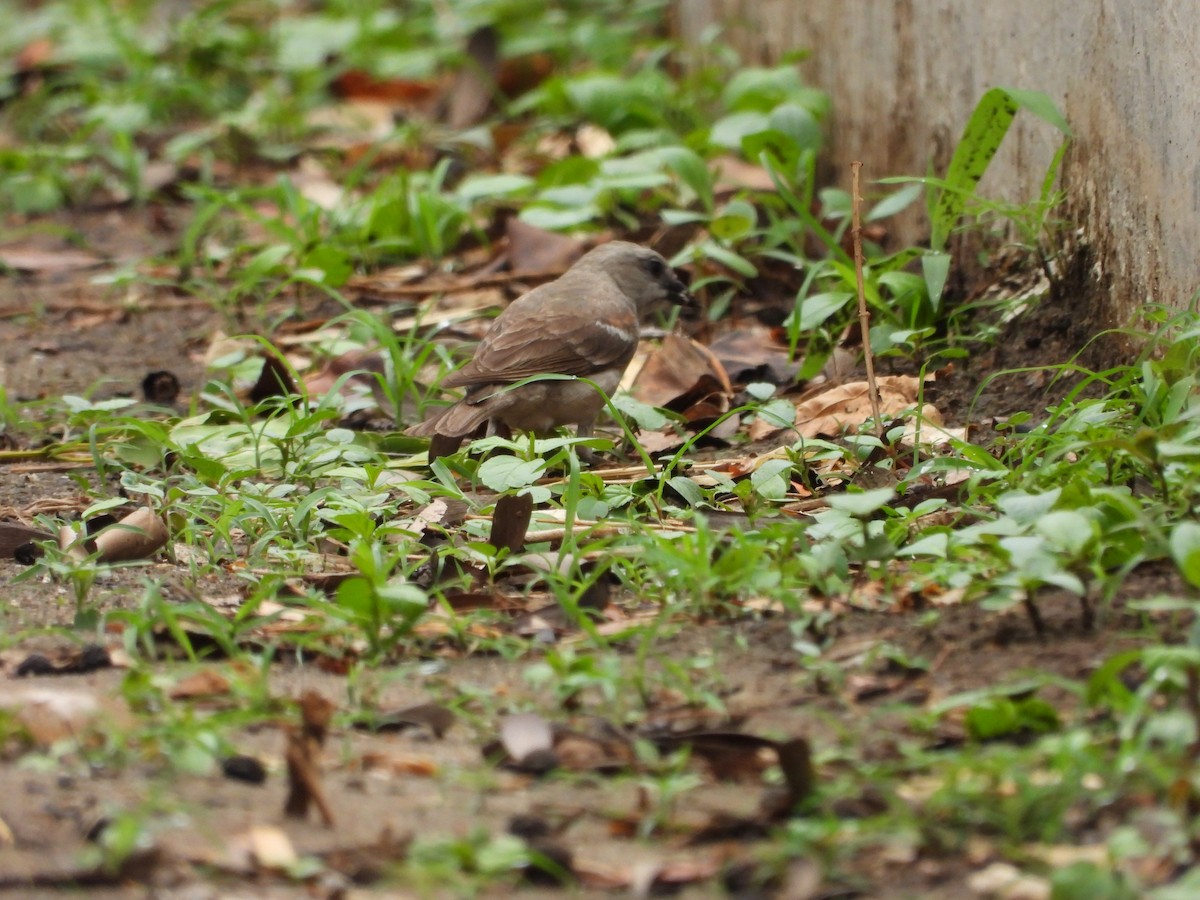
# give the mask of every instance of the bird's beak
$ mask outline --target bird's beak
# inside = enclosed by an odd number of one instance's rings
[[[672,303],[685,308],[694,308],[698,307],[698,302],[689,292],[686,285],[676,277],[669,286],[668,295],[668,299]]]

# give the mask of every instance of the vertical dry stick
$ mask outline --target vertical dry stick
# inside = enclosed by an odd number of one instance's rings
[[[875,376],[869,330],[870,319],[865,297],[861,227],[861,199],[859,185],[862,161],[853,161],[851,165],[852,179],[852,227],[851,231],[854,254],[860,328],[863,344],[869,396],[878,435],[882,440],[884,425],[879,404],[879,392]]]

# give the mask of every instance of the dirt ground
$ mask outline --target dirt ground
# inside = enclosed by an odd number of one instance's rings
[[[284,818],[284,738],[279,728],[253,726],[237,732],[235,751],[264,759],[269,775],[261,787],[210,774],[181,775],[152,760],[128,759],[122,768],[93,767],[75,755],[33,766],[10,754],[0,765],[0,818],[15,838],[0,841],[0,887],[13,897],[262,897],[355,895],[354,879],[309,885],[217,875],[187,860],[225,853],[230,836],[260,825],[283,827],[298,854],[356,853],[390,833],[395,839],[465,836],[477,828],[503,835],[516,817],[534,816],[559,824],[558,839],[588,866],[604,871],[672,863],[710,864],[714,846],[690,846],[682,834],[644,843],[618,835],[612,824],[644,803],[636,780],[593,775],[545,779],[495,768],[479,752],[493,728],[486,697],[513,707],[540,699],[521,674],[534,658],[469,657],[410,661],[369,673],[361,684],[287,659],[270,667],[269,693],[292,698],[311,688],[338,704],[353,694],[373,693],[380,709],[397,709],[470,695],[485,699],[439,739],[422,728],[376,734],[338,729],[324,749],[323,772],[336,827]],[[947,608],[933,621],[919,612],[842,614],[829,625],[827,658],[842,661],[849,683],[832,685],[800,664],[789,623],[782,617],[690,624],[655,650],[661,658],[681,662],[710,654],[718,692],[742,732],[808,738],[819,758],[849,741],[871,756],[887,760],[901,741],[931,741],[931,735],[915,733],[901,712],[909,705],[1001,683],[1033,671],[1079,679],[1115,652],[1147,639],[1146,622],[1124,611],[1125,599],[1179,588],[1166,570],[1138,572],[1092,630],[1082,628],[1076,600],[1045,597],[1046,634],[1036,637],[1020,610],[993,614],[975,607]],[[179,377],[186,397],[201,385],[201,355],[218,320],[207,303],[164,291],[130,295],[123,289],[88,285],[88,272],[0,279],[0,372],[10,400],[33,400],[95,389],[95,396],[133,395],[146,372],[169,369]],[[4,595],[0,665],[8,690],[44,689],[119,699],[126,671],[113,667],[82,674],[12,678],[16,665],[34,651],[50,653],[77,640],[68,630],[73,607],[65,585],[14,580],[24,568],[8,558],[0,562]],[[964,876],[985,859],[907,857],[873,848],[842,861],[817,896],[962,898]],[[938,383],[944,409],[969,404],[983,375],[1003,368],[1064,361],[1087,340],[1087,325],[1049,309],[1011,324],[994,348],[966,362]],[[80,885],[80,860],[96,823],[113,811],[149,806],[161,813],[156,845],[115,880],[98,872],[92,885]],[[20,509],[37,500],[73,498],[85,473],[29,464],[0,466],[0,505]],[[980,394],[974,418],[1043,409],[1053,398],[1042,375],[1014,376]],[[115,214],[75,222],[96,250],[125,253],[152,249],[160,239],[143,223]],[[695,818],[718,812],[752,815],[761,793],[741,785],[710,782],[689,794],[679,815]],[[132,602],[144,577],[170,579],[170,565],[162,564],[132,575],[116,574],[99,588],[105,607]],[[928,671],[895,671],[870,651],[884,642],[930,661]],[[714,878],[683,886],[680,897],[720,895]],[[451,885],[428,884],[386,896],[452,895]],[[731,838],[716,845],[733,860],[746,854],[746,844]],[[545,896],[545,888],[515,886],[503,894]],[[362,766],[371,757],[408,764]],[[581,887],[578,896],[612,896]]]

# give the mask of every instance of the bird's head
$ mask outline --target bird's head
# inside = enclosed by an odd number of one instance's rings
[[[663,300],[682,306],[695,306],[695,301],[688,292],[687,287],[663,257],[655,251],[629,242],[613,241],[598,246],[581,258],[574,268],[583,268],[603,272],[611,278],[626,296],[632,299],[641,313]]]

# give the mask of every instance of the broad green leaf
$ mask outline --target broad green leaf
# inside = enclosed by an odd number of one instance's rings
[[[612,398],[613,405],[624,415],[635,422],[639,428],[652,431],[665,427],[671,420],[655,407],[638,400],[628,393],[619,393]]]
[[[816,328],[822,324],[832,315],[844,307],[855,296],[849,292],[830,292],[810,295],[803,300],[800,306],[798,327],[800,331],[808,331]]]
[[[1040,494],[1032,494],[1022,491],[1012,491],[998,497],[996,503],[1002,512],[1021,524],[1031,524],[1049,512],[1058,501],[1062,489],[1057,488]]]
[[[794,103],[787,103],[781,105],[771,112],[769,116],[770,128],[788,136],[802,149],[820,150],[823,139],[822,131],[815,117],[806,109]]]
[[[590,204],[569,208],[532,204],[524,207],[518,217],[521,221],[546,230],[564,230],[598,222],[604,218],[599,209]]]
[[[457,187],[456,194],[465,201],[472,202],[484,198],[512,195],[526,190],[535,184],[534,180],[529,176],[517,173],[501,173],[485,175],[475,174],[469,176]]]
[[[791,65],[769,68],[752,67],[739,70],[729,80],[722,93],[723,106],[732,109],[756,110],[763,112],[769,111],[784,100],[804,90],[804,86],[797,68]]]
[[[713,145],[730,150],[740,150],[745,137],[765,131],[770,127],[770,121],[767,115],[759,112],[748,111],[730,114],[718,120],[712,127],[709,138]]]
[[[704,241],[697,249],[704,255],[725,266],[741,275],[750,278],[756,277],[758,273],[754,265],[744,257],[729,249],[721,246],[714,241]]]
[[[887,218],[900,212],[913,203],[921,195],[924,185],[917,183],[908,185],[875,203],[871,209],[865,217],[865,221],[871,222]]]
[[[735,200],[724,206],[712,220],[709,226],[709,231],[720,240],[730,243],[736,242],[749,234],[757,224],[757,212],[752,205],[742,200]]]
[[[1037,532],[1042,535],[1050,546],[1060,549],[1074,556],[1080,556],[1098,535],[1098,527],[1095,522],[1081,512],[1074,510],[1056,510],[1048,513],[1037,520],[1034,527]]]
[[[781,499],[786,495],[789,484],[787,475],[791,470],[794,464],[788,459],[772,459],[766,461],[751,474],[751,483],[756,493],[767,499]]]
[[[869,516],[888,504],[895,495],[895,491],[889,487],[863,491],[849,491],[843,494],[832,495],[827,499],[831,508],[845,512],[852,516],[860,518]]]
[[[1200,523],[1185,521],[1177,524],[1170,534],[1169,547],[1171,556],[1185,580],[1194,587],[1200,587]]]
[[[949,535],[943,532],[926,535],[911,542],[900,548],[896,552],[896,557],[927,556],[944,559],[948,555]]]
[[[697,507],[705,502],[704,492],[695,482],[684,476],[676,476],[670,479],[667,483],[675,492],[679,494],[690,507]]]
[[[517,488],[527,487],[537,481],[545,467],[545,461],[541,459],[523,460],[514,456],[493,456],[484,461],[479,467],[476,475],[491,490],[501,493]]]

